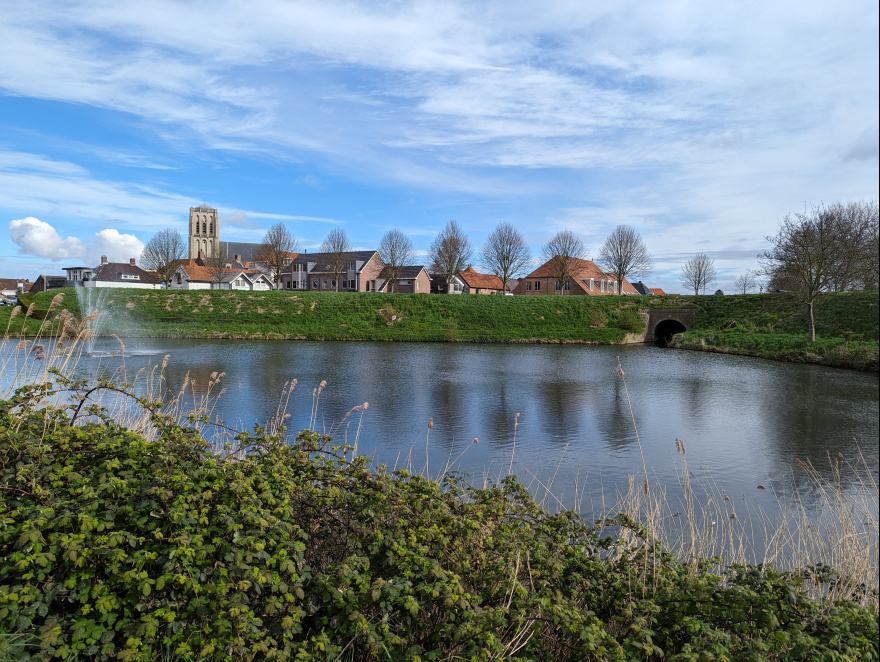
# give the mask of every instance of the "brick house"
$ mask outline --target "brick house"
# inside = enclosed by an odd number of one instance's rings
[[[281,289],[290,290],[356,292],[381,291],[384,281],[381,277],[383,265],[376,251],[353,251],[346,254],[343,273],[338,288],[336,281],[337,275],[331,272],[332,255],[324,253],[302,253],[297,255],[281,276]]]
[[[457,274],[464,283],[464,288],[463,292],[466,294],[504,294],[504,284],[500,278],[494,275],[478,273],[470,265],[464,270],[460,270]]]
[[[616,277],[603,271],[592,261],[573,258],[572,278],[567,283],[559,283],[554,275],[552,264],[553,260],[560,259],[557,256],[521,279],[515,289],[513,294],[520,295],[586,295],[593,296],[618,294]],[[629,295],[637,295],[638,291],[624,278],[622,285],[622,294]]]
[[[408,266],[402,267],[396,283],[393,289],[394,293],[430,293],[431,289],[431,278],[426,269],[422,264],[415,266]],[[388,281],[382,283],[378,291],[391,291]]]

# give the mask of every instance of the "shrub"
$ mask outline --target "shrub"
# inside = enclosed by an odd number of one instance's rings
[[[159,416],[155,403],[129,396],[150,412],[157,439],[149,442],[110,419],[100,408],[83,404],[84,386],[61,382],[76,393],[70,405],[46,406],[52,387],[26,387],[0,404],[0,630],[8,650],[39,659],[202,660],[306,659],[530,659],[534,660],[633,659],[877,659],[878,615],[847,601],[825,606],[807,597],[803,583],[842,581],[830,568],[787,574],[762,566],[723,567],[717,558],[680,564],[639,525],[623,516],[589,527],[572,512],[546,513],[514,477],[482,490],[451,474],[438,483],[404,471],[390,472],[332,446],[330,438],[306,429],[290,445],[261,428],[235,434],[236,447],[215,454],[193,427]]]
[[[645,328],[645,323],[638,310],[632,307],[628,307],[618,312],[618,326],[623,329],[631,333],[642,333]]]

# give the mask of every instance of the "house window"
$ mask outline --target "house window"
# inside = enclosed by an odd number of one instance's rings
[[[565,291],[570,291],[571,287],[570,286],[570,281],[567,280],[564,287]]]
[[[559,282],[561,281],[556,281],[555,284],[555,290],[557,291],[561,291],[562,289],[562,284]]]
[[[318,281],[316,280],[314,281],[312,281],[312,289],[318,289]]]
[[[408,280],[400,280],[399,283],[399,285],[404,286],[408,286],[410,285],[410,281]]]
[[[540,291],[540,281],[535,281],[534,286],[535,291]]]
[[[137,274],[121,274],[122,279],[127,280],[139,280],[139,275]]]
[[[531,291],[532,289],[532,283],[529,281],[526,282],[526,288],[525,286],[526,291]]]
[[[347,268],[349,271],[353,271],[356,269],[356,265],[355,262],[350,262],[347,267]]]

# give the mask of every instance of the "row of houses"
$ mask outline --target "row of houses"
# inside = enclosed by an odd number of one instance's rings
[[[619,289],[616,277],[603,271],[593,261],[573,259],[568,270],[571,275],[565,282],[560,282],[555,275],[558,271],[551,260],[522,278],[503,282],[498,276],[476,272],[471,265],[449,277],[430,273],[424,265],[403,266],[392,284],[377,251],[354,251],[346,254],[342,267],[334,266],[336,256],[324,253],[306,253],[290,254],[288,263],[281,276],[278,288],[291,291],[393,292],[402,293],[544,295],[642,295],[663,294],[662,290],[649,288],[640,282],[632,284],[624,278]],[[263,291],[275,288],[267,265],[259,261],[245,261],[239,253],[223,261],[206,260],[200,252],[198,258],[179,261],[170,282],[164,283],[156,274],[138,267],[134,258],[126,263],[109,262],[104,255],[99,265],[93,268],[82,266],[65,268],[66,276],[40,276],[35,283],[17,282],[17,291],[37,292],[60,287],[124,287],[184,290],[215,289]]]

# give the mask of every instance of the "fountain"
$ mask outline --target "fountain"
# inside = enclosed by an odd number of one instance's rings
[[[87,320],[85,329],[91,330],[91,334],[84,334],[83,342],[88,356],[93,356],[95,340],[103,328],[109,316],[104,305],[110,290],[102,288],[83,286],[76,286],[75,290],[79,306],[81,320]]]

